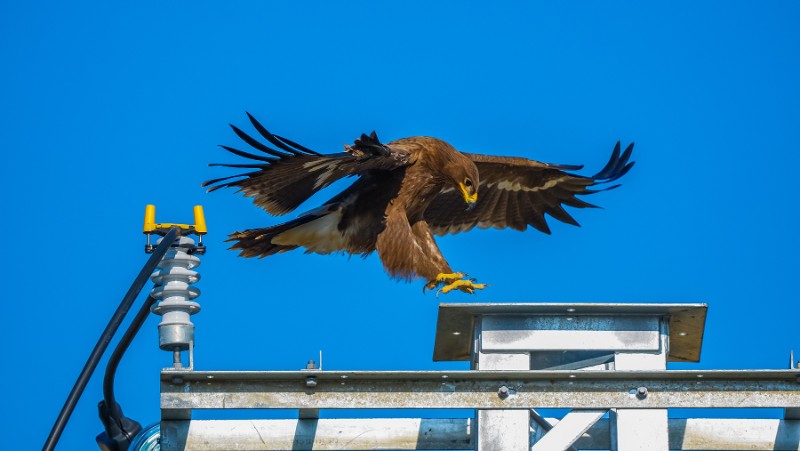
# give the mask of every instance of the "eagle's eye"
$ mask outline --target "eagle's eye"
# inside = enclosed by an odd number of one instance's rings
[[[473,185],[472,179],[466,178],[464,182],[464,186],[468,188],[472,187]]]

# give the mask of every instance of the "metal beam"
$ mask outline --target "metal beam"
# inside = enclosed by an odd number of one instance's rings
[[[164,421],[161,430],[161,447],[163,451],[181,450],[194,451],[227,450],[250,451],[267,449],[276,450],[310,449],[319,450],[357,450],[380,449],[412,450],[419,449],[461,450],[474,449],[472,434],[473,420],[468,418],[435,419],[379,418],[375,419],[266,420],[225,420]],[[669,419],[669,447],[673,450],[730,450],[761,450],[800,451],[800,421],[772,419]],[[575,444],[576,448],[588,450],[609,450],[609,419],[600,419]],[[548,418],[551,423],[558,423],[558,419]]]
[[[203,372],[163,371],[161,378],[161,407],[164,418],[183,418],[192,409],[270,409],[274,408],[291,409],[382,409],[386,408],[495,409],[559,408],[590,409],[629,408],[633,409],[694,408],[800,407],[800,385],[797,381],[800,370],[760,371],[515,371],[341,372]],[[315,377],[315,387],[307,386],[307,377]],[[500,396],[498,392],[503,385],[509,390]]]
[[[409,450],[461,450],[474,448],[472,437],[472,419],[373,418],[369,419],[272,420],[227,420],[223,421],[203,420],[163,422],[161,430],[161,450],[166,451],[179,450],[194,451],[229,450],[246,451],[265,450],[361,450],[384,449]]]

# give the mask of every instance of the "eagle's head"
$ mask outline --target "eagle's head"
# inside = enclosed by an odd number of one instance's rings
[[[475,205],[478,199],[479,175],[478,169],[473,161],[465,155],[448,145],[452,152],[448,155],[447,162],[444,166],[446,177],[455,189],[462,195],[463,199],[467,205],[467,209],[472,209]]]
[[[462,195],[468,209],[472,209],[476,204],[478,196],[479,173],[474,163],[470,159],[464,158],[467,160],[463,165],[459,165],[454,174],[454,183],[455,185]]]
[[[401,148],[413,154],[415,163],[424,167],[436,182],[436,186],[443,190],[453,189],[460,193],[469,210],[474,207],[478,198],[479,172],[474,162],[466,155],[460,152],[447,142],[436,138],[420,136],[395,140],[389,145]]]

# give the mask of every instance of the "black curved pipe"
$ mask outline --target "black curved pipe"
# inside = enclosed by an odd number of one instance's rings
[[[112,353],[106,367],[103,385],[103,393],[106,404],[112,406],[116,403],[114,389],[115,374],[122,357],[127,350],[130,344],[146,320],[149,316],[151,307],[155,304],[156,299],[149,295],[145,302],[137,313],[123,336],[117,346]]]
[[[104,399],[98,405],[99,416],[104,426],[105,431],[96,438],[102,449],[117,450],[127,450],[130,444],[142,428],[141,424],[129,418],[125,417],[119,405],[115,400],[114,385],[116,371],[124,354],[150,314],[150,309],[158,301],[149,295],[133,319],[112,353],[107,364],[103,384],[103,391]]]
[[[172,244],[180,235],[181,230],[174,226],[165,235],[137,276],[104,330],[77,379],[59,414],[43,447],[43,451],[53,451],[75,407],[108,345],[121,324],[125,316],[138,296],[148,279]]]

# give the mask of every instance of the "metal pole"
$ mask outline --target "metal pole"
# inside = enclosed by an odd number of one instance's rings
[[[109,322],[87,360],[59,414],[49,435],[43,447],[43,451],[53,451],[74,409],[102,356],[127,313],[143,288],[149,277],[168,250],[175,239],[179,237],[180,231],[179,227],[174,227],[169,230],[137,276]]]

